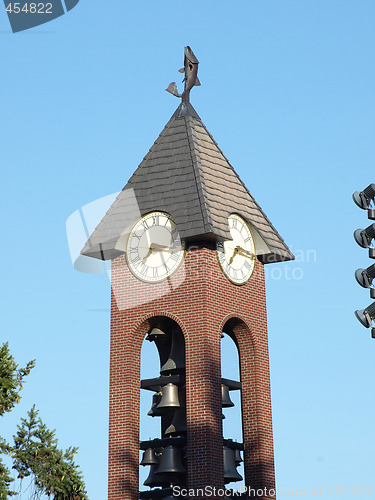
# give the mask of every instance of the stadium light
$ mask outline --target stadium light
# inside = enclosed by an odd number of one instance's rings
[[[359,208],[366,210],[368,210],[368,218],[375,221],[375,208],[371,208],[371,201],[375,207],[374,198],[375,200],[375,184],[371,184],[362,191],[358,191],[354,192],[352,196],[354,201]]]
[[[357,229],[354,233],[354,238],[358,245],[359,245],[364,248],[369,248],[371,243],[372,239],[375,238],[375,223],[373,223],[365,229]]]
[[[365,288],[369,288],[372,286],[372,282],[375,277],[375,264],[373,264],[366,269],[364,269],[360,268],[355,271],[355,277],[360,286],[364,287]]]
[[[361,310],[357,310],[355,311],[355,315],[362,325],[366,328],[368,328],[372,326],[372,322],[375,317],[375,302],[371,303],[366,309]]]

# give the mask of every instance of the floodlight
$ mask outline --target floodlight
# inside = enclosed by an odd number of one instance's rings
[[[370,288],[372,284],[372,282],[375,277],[375,264],[374,264],[365,269],[360,268],[355,271],[355,277],[357,281],[362,287],[366,288]]]
[[[374,223],[370,225],[370,226],[363,230],[361,229],[357,229],[354,233],[354,238],[358,245],[359,245],[364,248],[369,248],[371,242],[374,237],[375,239],[375,223]]]
[[[372,320],[374,319],[375,315],[375,302],[373,302],[373,303],[363,310],[357,310],[355,311],[355,315],[360,322],[365,328],[369,328],[372,324]]]
[[[358,207],[365,210],[369,208],[371,201],[374,200],[375,196],[375,184],[371,184],[362,191],[358,191],[354,192],[352,196],[354,201]]]

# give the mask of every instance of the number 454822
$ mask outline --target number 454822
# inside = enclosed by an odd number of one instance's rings
[[[21,13],[38,14],[52,14],[52,3],[25,3],[21,8],[21,3],[17,2],[7,4],[6,11],[9,13],[17,14]]]

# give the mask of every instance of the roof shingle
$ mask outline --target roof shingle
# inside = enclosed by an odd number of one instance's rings
[[[182,239],[189,240],[207,238],[219,240],[231,239],[227,219],[231,213],[239,213],[256,230],[264,243],[262,253],[257,257],[265,263],[294,259],[294,257],[283,240],[249,192],[201,121],[191,104],[181,103],[151,148],[92,234],[83,249],[82,254],[106,260],[115,258],[125,251],[126,235],[140,216],[152,211],[163,211],[169,213],[174,219]]]

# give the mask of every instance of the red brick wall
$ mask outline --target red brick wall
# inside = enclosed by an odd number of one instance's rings
[[[134,277],[127,268],[124,255],[112,262],[111,356],[110,371],[109,468],[109,500],[138,499],[140,356],[142,342],[149,327],[148,318],[155,316],[166,316],[175,320],[183,330],[186,346],[186,383],[189,456],[188,461],[189,489],[207,486],[223,487],[221,398],[220,385],[220,339],[223,328],[236,339],[239,349],[241,370],[242,390],[243,430],[245,449],[245,473],[247,486],[262,488],[274,488],[274,468],[265,295],[263,265],[257,261],[253,275],[246,285],[236,286],[226,279],[219,268],[215,251],[203,248],[186,252],[185,263],[169,281],[157,284],[147,284]]]

